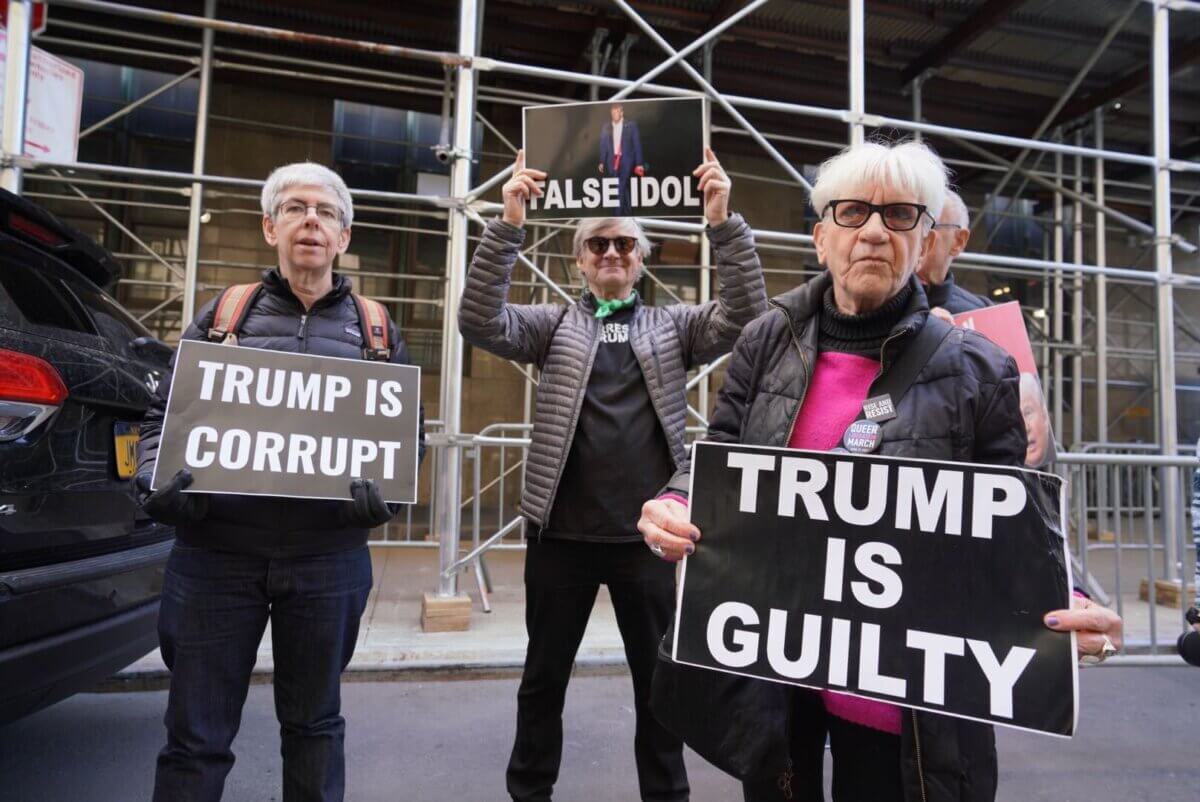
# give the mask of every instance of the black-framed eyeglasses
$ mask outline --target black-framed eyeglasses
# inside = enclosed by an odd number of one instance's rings
[[[317,217],[322,223],[330,226],[341,225],[342,219],[341,211],[336,205],[325,203],[307,204],[299,200],[288,200],[280,204],[276,213],[283,219],[289,221],[296,221],[304,218],[307,214],[309,208],[315,209]]]
[[[860,200],[848,199],[839,199],[830,201],[822,212],[831,211],[834,223],[842,227],[857,228],[864,226],[872,214],[878,213],[885,227],[891,230],[901,232],[912,230],[917,226],[923,214],[928,214],[926,205],[914,203],[899,203],[875,204]]]
[[[598,256],[605,254],[611,244],[620,255],[628,255],[633,251],[637,244],[636,238],[627,236],[620,236],[611,238],[599,236],[586,238],[584,244],[591,253]]]

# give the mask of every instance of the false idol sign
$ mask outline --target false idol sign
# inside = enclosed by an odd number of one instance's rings
[[[695,666],[849,694],[960,717],[1063,736],[1074,734],[1077,705],[1077,668],[1074,635],[1051,631],[1042,624],[1045,612],[1070,606],[1071,586],[1066,544],[1061,525],[1062,483],[1057,476],[1014,468],[697,442],[692,459],[691,517],[704,535],[694,555],[686,558],[680,584],[672,659]]]
[[[526,107],[523,116],[526,165],[547,173],[541,197],[531,198],[527,213],[530,220],[572,219],[586,217],[699,217],[703,214],[702,195],[691,172],[702,163],[707,115],[703,98],[676,98],[672,99],[628,100]]]

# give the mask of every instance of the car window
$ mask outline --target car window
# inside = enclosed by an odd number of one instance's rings
[[[62,281],[86,308],[97,326],[105,337],[123,348],[136,338],[152,336],[150,332],[111,297],[92,285],[80,279],[78,280]]]
[[[95,331],[77,299],[63,288],[40,273],[32,266],[19,262],[6,260],[0,264],[0,287],[28,323],[68,331],[94,335]]]

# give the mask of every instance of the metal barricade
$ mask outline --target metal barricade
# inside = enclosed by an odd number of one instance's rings
[[[1120,614],[1125,624],[1122,657],[1135,652],[1174,663],[1175,640],[1187,625],[1182,615],[1193,600],[1196,588],[1187,582],[1195,574],[1196,556],[1191,530],[1197,519],[1193,490],[1198,464],[1194,456],[1168,457],[1144,452],[1156,448],[1151,444],[1091,444],[1085,451],[1058,455],[1058,469],[1069,485],[1065,522],[1075,570],[1075,584]],[[1163,492],[1168,482],[1176,482],[1176,499],[1187,500],[1176,509],[1163,509],[1163,499],[1171,496]]]

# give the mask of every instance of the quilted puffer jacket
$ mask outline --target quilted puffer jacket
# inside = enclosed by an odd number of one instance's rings
[[[523,229],[495,219],[488,224],[470,265],[459,313],[459,327],[465,340],[504,359],[535,364],[541,371],[521,511],[536,526],[546,527],[564,465],[571,447],[599,341],[600,323],[589,310],[590,297],[568,306],[557,304],[516,305],[508,303],[509,280],[525,235]],[[715,256],[719,284],[718,299],[699,305],[637,306],[630,328],[630,340],[677,469],[687,466],[688,454],[684,444],[687,370],[728,353],[743,327],[766,309],[765,286],[750,227],[735,213],[726,222],[707,231]]]

